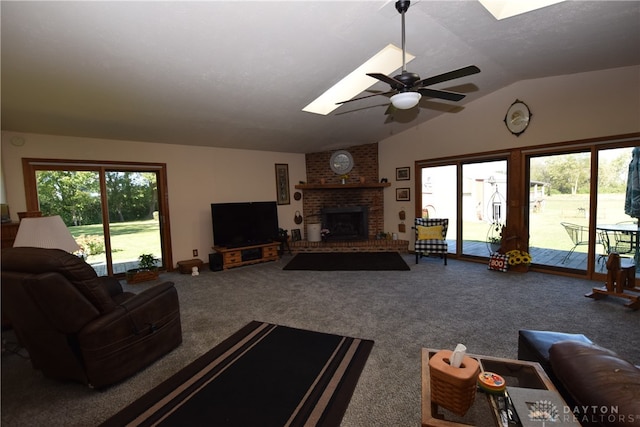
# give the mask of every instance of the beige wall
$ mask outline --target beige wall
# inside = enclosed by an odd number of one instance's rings
[[[392,186],[385,191],[385,230],[396,232],[398,222],[398,212],[402,206],[407,207],[407,233],[401,233],[398,237],[410,240],[413,236],[410,227],[414,220],[415,184],[415,161],[420,160],[496,150],[594,138],[640,132],[640,66],[522,81],[467,104],[462,112],[451,114],[444,114],[433,120],[381,141],[379,145],[380,177],[389,177]],[[507,109],[517,99],[524,101],[533,113],[529,128],[517,138],[508,131],[503,121]],[[411,204],[395,201],[395,188],[408,186],[412,188]],[[411,166],[411,181],[395,182],[395,167]]]
[[[67,159],[156,162],[167,163],[173,256],[174,264],[178,261],[192,258],[192,249],[198,249],[200,259],[207,262],[213,241],[210,208],[212,202],[276,200],[275,163],[288,163],[291,188],[299,181],[305,179],[305,169],[304,154],[283,153],[135,142],[52,136],[2,132],[2,165],[8,202],[13,220],[17,220],[17,212],[26,210],[26,205],[22,175],[21,158],[25,157]],[[291,196],[291,204],[279,206],[278,211],[280,226],[286,229],[294,228],[293,218],[296,210],[302,211],[302,201],[295,201]],[[24,146],[16,146],[11,143],[11,138],[17,136],[24,137]]]
[[[393,186],[384,190],[385,206],[385,231],[396,232],[400,207],[406,207],[408,231],[398,237],[410,240],[413,217],[415,160],[427,159],[501,149],[640,132],[640,66],[610,70],[522,81],[471,102],[459,113],[447,114],[379,142],[379,177],[388,177]],[[6,183],[6,195],[14,220],[17,212],[26,209],[20,158],[27,157],[161,162],[168,164],[169,194],[174,262],[191,258],[192,249],[198,249],[202,260],[206,261],[212,242],[212,230],[209,205],[214,202],[276,199],[274,163],[289,163],[291,191],[298,180],[306,181],[304,154],[280,153],[124,141],[102,140],[2,132],[2,170]],[[518,138],[510,134],[503,123],[506,110],[516,98],[527,102],[533,114],[532,122],[526,132]],[[285,229],[298,228],[293,222],[295,210],[302,210],[302,202],[291,199],[291,205],[279,206],[280,226]],[[412,199],[409,203],[395,201],[395,188],[408,186],[412,188]],[[412,181],[395,182],[395,167],[411,166]],[[9,142],[13,136],[23,136],[26,142],[19,148]]]

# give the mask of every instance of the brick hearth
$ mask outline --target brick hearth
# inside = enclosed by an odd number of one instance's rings
[[[302,240],[294,242],[290,242],[290,248],[293,254],[304,252],[393,252],[408,253],[409,241],[405,240],[377,239],[370,239],[369,240],[343,241],[311,242],[306,240]]]

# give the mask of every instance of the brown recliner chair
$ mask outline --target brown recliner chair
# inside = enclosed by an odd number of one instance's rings
[[[138,294],[124,292],[118,280],[111,277],[98,277],[93,269],[80,258],[61,250],[24,247],[2,249],[1,264],[2,312],[9,320],[21,345],[28,351],[33,367],[51,378],[83,382],[95,388],[103,388],[127,378],[147,366],[179,345],[182,339],[178,295],[173,283],[167,282],[156,285]]]

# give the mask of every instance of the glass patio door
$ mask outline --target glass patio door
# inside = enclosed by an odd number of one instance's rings
[[[461,164],[462,172],[462,254],[474,256],[489,256],[500,248],[502,226],[506,224],[507,206],[507,160],[493,160],[468,163]]]
[[[106,205],[108,209],[111,263],[113,274],[125,273],[129,269],[136,268],[138,259],[141,254],[152,254],[158,261],[157,266],[163,266],[162,245],[162,238],[158,205],[158,190],[156,173],[152,172],[112,171],[105,171],[105,179],[107,200]]]
[[[449,219],[446,239],[448,243],[448,250],[451,254],[456,252],[457,221],[456,180],[457,173],[455,164],[446,166],[424,167],[421,173],[421,210],[420,217],[425,218],[445,218]]]
[[[638,265],[637,259],[638,243],[638,220],[625,214],[625,201],[628,169],[632,156],[633,147],[605,149],[597,151],[598,169],[596,208],[596,234],[597,241],[595,255],[595,273],[607,274],[606,259],[611,252],[618,252],[625,263],[634,263]],[[640,271],[636,268],[636,277],[640,276]]]
[[[590,223],[589,214],[590,210],[591,154],[589,150],[581,152],[533,156],[529,157],[529,250],[536,264],[582,271],[586,271],[588,266],[587,258],[589,249]]]
[[[163,169],[144,165],[120,167],[91,166],[67,163],[61,164],[43,163],[27,159],[28,173],[32,173],[33,189],[27,194],[29,210],[40,210],[44,216],[60,215],[81,248],[81,254],[99,275],[111,275],[125,273],[128,269],[136,268],[140,254],[151,254],[158,259],[157,266],[161,268],[171,265],[168,225],[166,214],[167,206],[161,202],[166,200],[161,183],[166,182]]]
[[[499,236],[499,232],[493,232],[497,227],[498,231],[506,220],[507,207],[506,203],[507,189],[507,160],[483,160],[478,161],[440,166],[425,166],[421,168],[421,197],[420,204],[422,217],[449,218],[449,229],[447,235],[449,252],[466,255],[488,257],[492,251],[488,239]],[[461,214],[461,240],[458,242],[458,218]]]

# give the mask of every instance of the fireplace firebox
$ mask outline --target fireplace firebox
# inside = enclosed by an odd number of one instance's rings
[[[354,206],[352,207],[341,207],[325,208],[321,209],[322,227],[331,231],[326,238],[330,240],[364,240],[368,239],[368,206]]]

